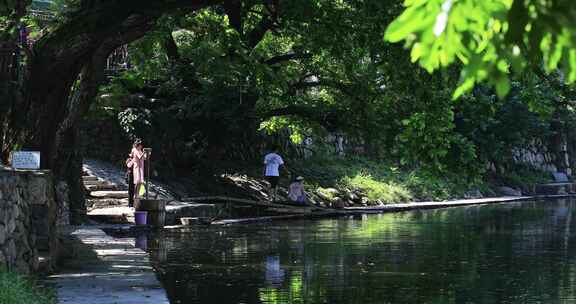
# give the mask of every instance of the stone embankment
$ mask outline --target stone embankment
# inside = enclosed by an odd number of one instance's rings
[[[9,170],[0,168],[0,268],[4,268],[21,273],[37,272],[41,266],[45,270],[52,270],[58,255],[59,244],[58,237],[58,226],[68,224],[67,203],[67,188],[64,184],[54,187],[52,175],[47,171],[37,171]]]
[[[204,197],[201,201],[197,197],[183,198],[178,202],[166,186],[153,182],[151,189],[152,198],[157,196],[169,202],[166,207],[166,225],[180,225],[182,217],[192,221],[207,218],[212,221],[216,219],[242,217],[297,214],[318,211],[313,208],[293,208],[269,205],[255,206],[246,202],[225,202],[234,198],[219,197],[218,199],[211,199]],[[84,167],[85,172],[84,181],[85,187],[88,194],[89,217],[97,221],[107,223],[133,223],[134,208],[128,208],[127,186],[124,180],[124,172],[119,168],[102,161],[87,160]],[[363,189],[351,189],[319,188],[309,192],[312,205],[320,209],[340,210],[345,209],[370,212],[386,212],[394,210],[400,204],[392,204],[376,199],[370,199],[368,194]],[[243,197],[247,197],[255,203],[264,203],[269,201],[266,184],[263,180],[243,175],[232,174],[223,176],[223,179],[233,191],[243,192]],[[576,189],[573,183],[567,182],[567,177],[559,176],[565,180],[558,180],[554,183],[536,186],[534,190],[528,195],[564,195],[574,193]],[[515,189],[508,187],[499,187],[496,191],[501,197],[486,198],[490,201],[498,200],[502,197],[509,198],[525,198],[526,194],[519,189]],[[484,199],[483,194],[476,190],[466,194],[464,199]],[[278,193],[277,201],[288,201],[286,188],[280,187]],[[420,208],[431,207],[430,202],[411,202],[409,206],[421,204]],[[434,202],[434,206],[442,206],[444,202]]]
[[[317,206],[327,208],[364,208],[385,207],[395,202],[386,202],[380,199],[370,199],[368,193],[364,189],[340,188],[319,188],[313,189],[308,189],[308,194],[312,203]],[[479,199],[499,196],[504,197],[538,196],[561,195],[567,195],[576,194],[576,183],[572,182],[564,173],[553,173],[554,182],[537,185],[527,186],[523,189],[519,189],[503,186],[497,187],[488,195],[483,194],[478,190],[472,190],[466,193],[461,197],[453,199]],[[244,175],[231,174],[223,177],[230,184],[236,187],[244,189],[247,193],[255,199],[261,201],[265,201],[269,200],[266,183],[264,181]],[[288,201],[287,195],[289,190],[279,185],[277,201]],[[419,203],[425,200],[417,200],[413,203]]]

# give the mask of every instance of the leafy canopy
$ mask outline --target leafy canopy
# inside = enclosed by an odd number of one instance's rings
[[[560,68],[567,83],[574,83],[576,79],[576,20],[576,1],[570,0],[405,0],[406,10],[392,22],[385,32],[385,40],[392,42],[405,41],[411,48],[412,62],[418,61],[420,65],[430,72],[459,62],[463,66],[459,85],[452,97],[457,98],[473,88],[475,84],[485,81],[495,86],[499,96],[503,96],[510,91],[510,72],[519,72],[529,67],[538,69],[542,66],[547,73]]]

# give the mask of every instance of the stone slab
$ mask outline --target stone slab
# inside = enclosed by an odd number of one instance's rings
[[[68,261],[64,266],[64,272],[53,275],[48,278],[49,283],[54,284],[57,290],[58,303],[73,304],[110,304],[114,303],[131,304],[170,304],[166,293],[157,279],[150,264],[149,255],[144,251],[135,247],[135,238],[114,238],[107,235],[100,229],[83,227],[75,230],[72,234],[76,239],[78,256]]]
[[[109,183],[107,181],[103,180],[84,180],[83,182],[84,186],[101,185],[108,185]]]
[[[90,210],[95,209],[112,207],[123,206],[128,206],[128,199],[126,198],[121,199],[111,198],[113,199],[107,198],[103,198],[105,199],[87,199],[87,204]]]
[[[101,223],[109,223],[121,224],[134,223],[134,215],[135,209],[130,207],[124,206],[116,206],[118,207],[113,207],[94,209],[87,213],[88,217],[91,219]]]
[[[176,225],[181,223],[181,218],[210,218],[217,217],[220,213],[221,208],[225,208],[221,205],[211,204],[203,204],[191,202],[170,202],[166,207],[166,224]]]
[[[104,183],[105,184],[95,185],[85,185],[85,189],[89,191],[118,191],[118,187],[115,185]]]
[[[91,193],[90,191],[90,196],[94,197],[95,198],[128,198],[128,192],[126,191],[92,191]]]

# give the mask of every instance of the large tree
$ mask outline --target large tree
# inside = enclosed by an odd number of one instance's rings
[[[398,5],[376,1],[290,1],[274,6],[258,4],[242,6],[239,16],[232,14],[228,8],[215,7],[194,13],[163,19],[156,33],[150,34],[131,51],[137,66],[130,74],[150,86],[144,90],[149,96],[163,101],[150,104],[158,115],[162,109],[171,111],[169,117],[180,118],[180,123],[197,133],[203,133],[205,140],[188,140],[189,135],[170,131],[170,135],[179,134],[177,139],[189,142],[207,142],[235,158],[250,157],[235,152],[249,152],[256,147],[253,140],[262,121],[273,128],[297,125],[281,117],[287,117],[299,123],[320,126],[330,131],[340,131],[369,138],[380,118],[374,108],[381,105],[382,97],[388,93],[380,88],[391,78],[387,74],[393,72],[394,66],[383,66],[384,62],[395,60],[398,53],[405,52],[399,47],[394,47],[392,53],[380,38],[386,24],[392,17]],[[153,97],[149,92],[161,92]],[[174,142],[163,137],[162,142]]]
[[[72,209],[83,209],[82,193],[79,187],[80,166],[74,148],[78,122],[96,93],[106,58],[115,48],[140,38],[151,29],[156,19],[164,13],[178,9],[194,10],[226,1],[204,0],[190,1],[124,0],[120,1],[102,0],[69,1],[75,7],[60,23],[47,29],[30,51],[24,48],[24,58],[19,58],[19,27],[30,0],[0,1],[0,94],[1,103],[0,120],[2,128],[0,143],[3,161],[7,160],[11,151],[16,147],[39,150],[42,154],[42,168],[53,169],[57,178],[67,180],[75,190]]]

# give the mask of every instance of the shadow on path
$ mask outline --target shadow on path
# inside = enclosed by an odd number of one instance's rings
[[[49,283],[54,284],[57,289],[58,303],[99,304],[111,304],[115,303],[130,304],[156,304],[169,303],[164,290],[157,279],[149,262],[149,257],[147,253],[135,247],[134,239],[128,238],[113,238],[97,227],[79,227],[71,233],[76,253],[75,257],[67,261],[63,268],[63,272],[53,275],[48,278]]]

